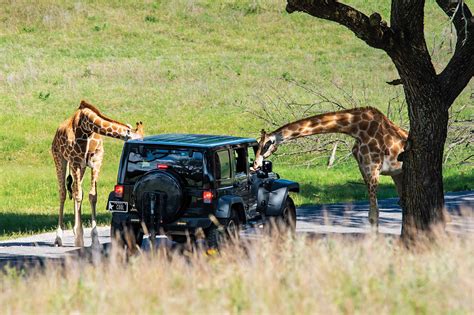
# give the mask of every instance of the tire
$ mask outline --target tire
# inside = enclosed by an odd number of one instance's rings
[[[239,237],[240,227],[240,223],[235,209],[233,209],[231,216],[229,219],[220,220],[221,226],[217,226],[213,223],[210,228],[207,229],[206,234],[206,240],[209,248],[215,249],[219,249],[225,242],[234,242],[238,241]]]
[[[111,227],[111,232],[110,234],[112,239],[118,237],[117,241],[118,241],[121,247],[133,247],[136,245],[141,246],[143,241],[143,237],[144,235],[139,225],[133,224],[128,224],[124,222],[116,223],[112,222]]]
[[[284,224],[291,233],[295,233],[296,229],[296,208],[294,202],[291,197],[288,196],[286,201],[286,205],[281,218]]]
[[[154,170],[145,174],[135,183],[132,194],[142,221],[146,224],[149,230],[153,225],[156,230],[160,229],[155,225],[157,225],[160,219],[164,224],[172,222],[181,217],[183,211],[186,198],[182,183],[178,175],[172,171]],[[160,195],[164,204],[163,208],[156,209],[153,220],[150,213],[152,203],[156,204],[160,199]]]
[[[272,217],[269,218],[270,227],[270,231],[273,232],[274,228],[281,233],[287,233],[289,232],[293,234],[296,230],[296,208],[293,201],[291,197],[288,196],[285,202],[285,207],[284,207],[281,215]]]

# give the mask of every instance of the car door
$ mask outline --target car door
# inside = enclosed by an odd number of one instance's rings
[[[214,174],[217,185],[218,196],[224,195],[230,192],[233,187],[232,166],[232,162],[230,158],[230,153],[228,149],[222,149],[214,152]]]
[[[253,146],[249,146],[247,150],[247,167],[249,175],[249,198],[248,202],[250,211],[253,215],[257,215],[257,197],[258,189],[261,183],[261,179],[257,178],[257,173],[252,169],[249,168],[254,165],[253,164],[258,147],[258,144]]]
[[[234,147],[231,154],[232,156],[232,160],[233,180],[234,194],[240,196],[243,200],[247,219],[248,218],[252,218],[256,215],[255,208],[251,206],[251,199],[249,179],[249,172],[248,157],[247,146],[242,146],[238,147]]]

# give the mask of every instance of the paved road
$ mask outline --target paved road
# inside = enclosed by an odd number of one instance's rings
[[[297,209],[297,233],[321,234],[340,233],[348,233],[357,234],[370,232],[370,225],[368,221],[368,202],[358,202],[352,204],[344,203],[314,206],[303,206]],[[8,263],[19,264],[31,263],[40,265],[46,260],[60,260],[69,255],[77,255],[79,249],[74,246],[73,234],[71,230],[64,233],[64,247],[54,247],[55,232],[47,233],[0,242],[0,267]],[[451,215],[452,220],[447,226],[447,230],[453,233],[474,233],[474,190],[464,192],[450,193],[445,196],[447,208]],[[379,200],[380,214],[379,232],[387,234],[400,234],[401,228],[401,211],[397,203],[399,198]],[[99,227],[99,239],[102,244],[110,244],[109,227]],[[85,246],[87,247],[91,245],[90,229],[85,229]],[[251,236],[253,231],[246,231],[244,235]]]

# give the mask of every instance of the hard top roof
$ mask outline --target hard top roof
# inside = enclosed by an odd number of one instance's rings
[[[130,140],[129,143],[138,143],[153,144],[171,146],[178,146],[202,148],[212,148],[222,146],[239,144],[244,143],[256,143],[255,138],[247,138],[223,135],[215,135],[193,134],[160,134],[146,137],[142,140]]]

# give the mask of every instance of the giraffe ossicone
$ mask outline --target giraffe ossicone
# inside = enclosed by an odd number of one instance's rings
[[[130,126],[107,117],[94,106],[82,100],[79,107],[72,116],[61,124],[55,134],[51,149],[55,165],[59,188],[59,216],[55,242],[57,246],[63,246],[64,212],[64,205],[66,198],[66,191],[70,192],[70,198],[74,200],[74,215],[75,221],[73,230],[75,237],[75,246],[83,247],[83,229],[81,219],[81,209],[83,197],[82,188],[82,183],[86,168],[91,168],[91,187],[89,193],[89,201],[91,206],[92,220],[92,230],[91,234],[93,247],[99,245],[98,235],[96,225],[97,182],[104,154],[102,135],[123,140],[143,138],[144,133],[143,122],[137,122],[135,130]],[[66,182],[66,174],[69,167],[69,175]]]
[[[376,194],[380,175],[391,176],[395,184],[399,197],[402,193],[402,163],[397,158],[404,150],[408,135],[407,131],[397,126],[375,107],[363,107],[321,114],[298,120],[285,125],[268,134],[262,128],[259,144],[254,163],[254,169],[261,167],[263,161],[276,151],[279,145],[290,140],[311,135],[331,133],[342,133],[352,137],[356,140],[352,150],[353,155],[357,162],[363,178],[367,186],[370,204],[369,221],[376,230],[378,225],[379,211]]]

